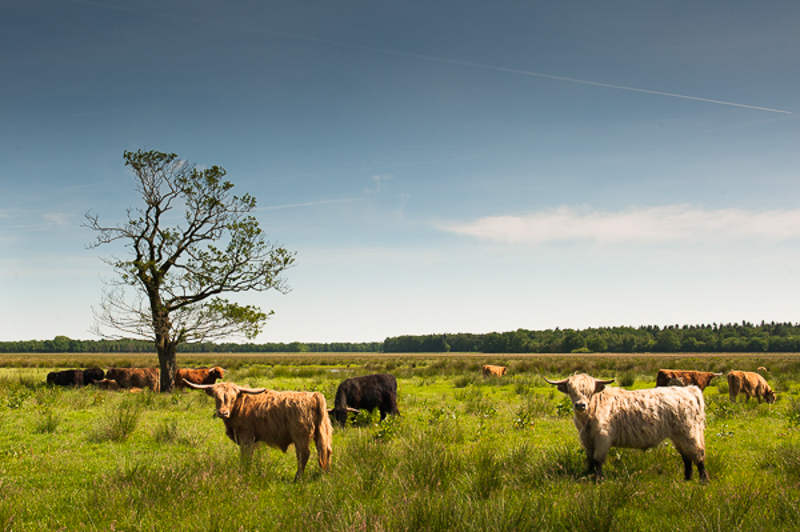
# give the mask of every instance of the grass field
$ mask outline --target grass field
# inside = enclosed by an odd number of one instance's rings
[[[294,453],[261,447],[250,464],[241,463],[237,446],[225,437],[222,422],[212,417],[214,401],[196,390],[167,394],[112,392],[89,389],[48,388],[44,383],[47,372],[68,367],[156,365],[153,355],[25,355],[0,356],[0,527],[4,530],[283,530],[643,530],[798,530],[800,519],[800,354],[631,355],[381,355],[375,354],[199,355],[178,359],[181,366],[221,365],[229,370],[228,379],[246,386],[264,386],[279,390],[318,390],[332,403],[336,387],[347,376],[386,371],[398,377],[401,416],[378,423],[377,415],[361,415],[352,426],[334,431],[332,472],[321,474],[314,449],[303,481],[292,483],[296,464]],[[752,370],[766,365],[768,380],[778,394],[777,404],[729,403],[725,378],[715,379],[704,393],[707,405],[706,445],[710,483],[684,482],[681,458],[668,442],[648,451],[612,450],[605,468],[606,480],[600,484],[583,475],[586,467],[567,400],[540,377],[561,378],[579,370],[601,378],[612,378],[628,389],[652,387],[658,367],[723,371],[731,369]],[[479,373],[482,363],[500,363],[511,367],[506,378],[485,380]]]

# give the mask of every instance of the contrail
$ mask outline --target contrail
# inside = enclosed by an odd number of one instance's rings
[[[653,90],[572,78],[506,67],[496,66],[433,56],[428,56],[383,50],[388,53],[395,53],[428,60],[492,70],[561,81],[621,90],[703,102],[749,109],[784,114],[792,114],[791,111],[751,105],[727,101]]]
[[[188,17],[155,12],[132,7],[105,4],[90,0],[70,0],[74,2],[112,9],[145,13],[160,17],[214,25],[273,35],[291,39],[330,45],[371,51],[432,62],[437,62],[540,78],[612,89],[701,102],[781,114],[792,114],[791,111],[739,103],[728,101],[687,95],[628,86],[554,75],[526,70],[429,55],[412,53],[389,49],[300,35],[243,25],[226,24]]]

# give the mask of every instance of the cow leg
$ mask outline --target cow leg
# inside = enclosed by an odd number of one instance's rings
[[[602,468],[611,446],[611,442],[608,438],[598,437],[595,442],[595,445],[593,450],[592,459],[590,459],[590,469],[594,468],[596,480],[600,481],[604,478]]]
[[[249,462],[252,460],[255,444],[248,442],[240,443],[240,455],[243,461]]]
[[[303,442],[296,442],[295,446],[298,468],[294,480],[297,481],[301,479],[310,456],[310,445],[308,441]]]
[[[693,462],[689,456],[681,454],[684,464],[684,478],[686,481],[690,481],[692,477],[693,471]]]
[[[705,468],[704,461],[705,460],[698,460],[697,463],[697,467],[700,481],[703,482],[708,482],[709,480],[709,476]]]
[[[589,459],[589,472],[595,476],[595,479],[598,483],[604,479],[604,475],[602,470],[603,464],[602,462],[595,459]]]

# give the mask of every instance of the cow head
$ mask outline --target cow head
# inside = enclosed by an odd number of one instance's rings
[[[774,391],[773,390],[769,390],[765,392],[764,397],[765,401],[769,404],[771,404],[775,403],[776,399],[776,395]]]
[[[573,409],[576,415],[581,415],[585,413],[592,395],[600,392],[604,389],[605,385],[614,382],[614,379],[605,381],[602,381],[585,374],[580,374],[558,381],[551,381],[545,378],[544,380],[550,384],[555,385],[559,391],[569,396],[573,406]]]
[[[219,379],[223,378],[224,374],[224,369],[220,367],[214,367],[209,370],[209,378],[218,379]]]
[[[233,407],[240,395],[241,394],[259,394],[265,392],[267,388],[261,388],[255,389],[242,387],[230,382],[223,382],[210,385],[194,384],[185,379],[185,383],[192,388],[204,390],[206,394],[214,398],[216,407],[215,416],[225,419],[230,418]]]
[[[359,414],[361,410],[350,407],[338,408],[328,409],[328,414],[334,418],[341,426],[345,425],[347,421],[349,413]]]

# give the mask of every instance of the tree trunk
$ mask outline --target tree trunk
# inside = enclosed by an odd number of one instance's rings
[[[177,347],[173,342],[166,342],[165,346],[158,345],[157,350],[160,367],[160,392],[170,392],[173,390],[174,380],[177,369],[177,359],[176,355]]]
[[[174,380],[177,369],[177,344],[171,336],[171,323],[167,312],[159,305],[152,305],[160,311],[154,312],[154,326],[156,339],[155,343],[159,361],[160,369],[160,391],[167,393],[173,391]]]

